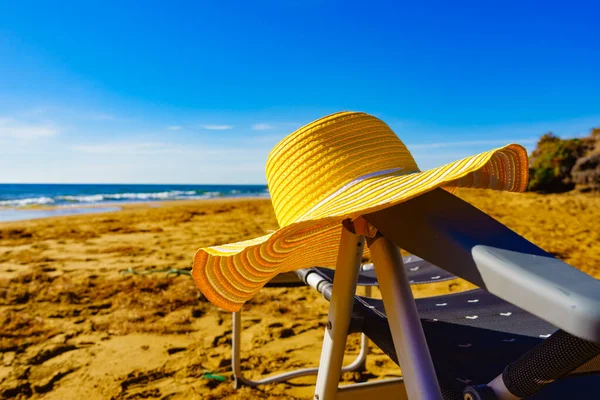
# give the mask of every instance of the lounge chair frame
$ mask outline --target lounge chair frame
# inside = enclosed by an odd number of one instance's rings
[[[389,312],[388,316],[394,344],[401,365],[412,366],[403,370],[403,379],[376,382],[368,384],[349,385],[343,388],[338,387],[358,277],[365,240],[363,236],[353,232],[353,227],[345,223],[341,238],[326,331],[324,338],[314,398],[318,400],[324,400],[340,398],[359,398],[365,395],[398,396],[436,400],[442,400],[441,394],[410,286],[398,247],[382,236],[376,238],[369,244],[385,307]]]
[[[500,223],[467,203],[441,189],[436,189],[419,197],[385,210],[366,215],[364,219],[377,229],[378,235],[368,241],[377,276],[396,354],[404,375],[401,379],[355,384],[338,387],[341,372],[346,341],[348,335],[365,238],[356,232],[351,221],[344,221],[333,285],[314,398],[318,400],[343,399],[359,399],[368,396],[408,399],[442,399],[441,393],[427,344],[398,246],[433,263],[449,272],[465,279],[576,337],[595,343],[600,343],[600,282],[561,261],[529,242]],[[496,398],[501,400],[517,398],[505,387],[502,374],[484,387],[493,389]],[[408,232],[400,223],[414,227]],[[288,373],[286,379],[300,375]],[[234,347],[239,350],[239,342],[234,341]],[[580,365],[572,364],[573,370]]]

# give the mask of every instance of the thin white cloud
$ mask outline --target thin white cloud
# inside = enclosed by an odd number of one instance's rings
[[[172,125],[167,127],[167,130],[174,131],[178,131],[182,129],[183,127],[179,125]]]
[[[131,140],[114,141],[108,140],[103,142],[85,143],[63,147],[56,152],[49,153],[43,159],[35,158],[25,166],[26,170],[20,169],[18,176],[10,176],[17,182],[51,182],[126,183],[130,182],[143,183],[253,183],[264,183],[264,163],[268,152],[268,148],[243,145],[227,147],[202,143],[170,143],[165,140],[135,142]],[[10,167],[10,159],[0,156],[0,175]]]
[[[287,135],[285,134],[269,134],[267,135],[258,135],[245,138],[241,139],[242,140],[249,143],[274,145],[275,144],[281,140]]]
[[[209,130],[229,130],[233,128],[233,126],[229,125],[221,125],[209,124],[207,125],[202,125],[203,128]]]
[[[107,112],[66,107],[62,106],[55,106],[47,105],[34,108],[21,112],[15,116],[17,118],[21,117],[26,118],[38,118],[51,117],[55,119],[77,121],[118,121],[122,119]]]
[[[190,151],[184,145],[176,145],[160,142],[146,142],[140,143],[118,142],[116,143],[107,143],[87,144],[73,145],[69,147],[72,151],[91,154],[136,154],[134,155],[145,154],[172,153],[182,153]]]
[[[52,119],[86,121],[116,121],[121,120],[121,118],[106,112],[67,107],[58,105],[44,105],[20,111],[12,116],[16,119],[29,119],[36,118],[38,119],[51,117]]]
[[[247,147],[239,148],[228,148],[215,146],[201,145],[190,145],[162,142],[124,142],[114,142],[75,144],[67,147],[70,151],[78,153],[109,155],[128,155],[132,156],[169,154],[198,156],[199,155],[205,156],[209,155],[218,157],[220,160],[225,153],[230,156],[234,154],[240,156],[251,153],[262,154],[266,155],[265,149],[259,148],[255,148],[251,149]]]
[[[407,144],[408,150],[419,149],[432,149],[454,147],[464,147],[468,146],[489,145],[491,146],[496,145],[505,145],[509,143],[530,144],[536,143],[538,139],[528,138],[523,138],[521,139],[502,139],[486,140],[464,141],[442,142],[437,142],[418,144]]]
[[[82,115],[82,119],[85,119],[95,121],[116,121],[117,119],[118,118],[113,115],[105,113],[89,113],[91,114],[86,114]]]
[[[272,124],[266,123],[258,123],[252,125],[252,130],[259,131],[263,130],[267,130],[274,129],[276,126]]]
[[[10,118],[0,118],[0,137],[27,141],[47,137],[51,137],[56,135],[60,132],[57,127],[50,123],[33,123],[23,122]]]

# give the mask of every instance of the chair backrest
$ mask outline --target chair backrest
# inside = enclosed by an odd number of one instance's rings
[[[600,343],[600,282],[554,257],[525,239],[494,219],[457,197],[441,189],[436,189],[431,192],[390,208],[363,216],[384,235],[402,248],[460,277],[580,338]]]

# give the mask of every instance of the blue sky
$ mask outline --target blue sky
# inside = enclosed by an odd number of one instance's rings
[[[509,142],[520,142],[530,149],[541,134],[549,129],[562,136],[582,135],[600,123],[600,32],[597,25],[600,7],[591,1],[567,3],[512,1],[434,2],[343,2],[311,1],[207,2],[0,2],[0,182],[209,183],[264,183],[264,165],[269,149],[289,132],[321,116],[341,110],[365,111],[384,119],[413,152],[422,170]]]

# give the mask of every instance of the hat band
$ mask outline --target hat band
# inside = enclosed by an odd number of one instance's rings
[[[347,183],[342,187],[333,193],[329,195],[314,206],[299,218],[296,222],[302,221],[306,216],[311,214],[311,213],[342,193],[346,191],[350,188],[370,178],[394,173],[402,170],[405,168],[394,168],[386,170],[372,172],[358,177]]]

